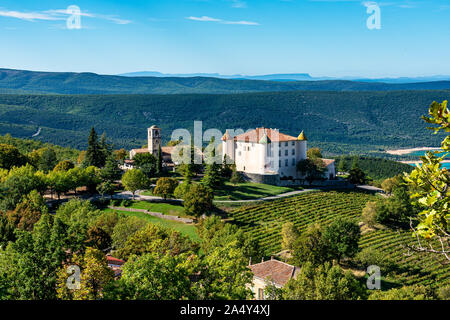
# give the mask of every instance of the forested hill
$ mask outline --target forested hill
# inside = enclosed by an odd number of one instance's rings
[[[280,129],[284,133],[296,136],[301,130],[305,131],[310,146],[317,146],[334,154],[344,154],[350,151],[370,150],[397,147],[432,146],[439,145],[442,137],[432,134],[420,117],[427,113],[429,105],[434,101],[442,101],[450,98],[450,91],[441,91],[357,92],[307,92],[256,93],[220,95],[207,94],[185,95],[0,95],[0,134],[9,133],[16,137],[29,138],[41,128],[36,139],[76,148],[85,148],[89,130],[94,125],[99,133],[105,132],[118,147],[133,148],[142,146],[146,141],[147,128],[155,123],[161,127],[164,140],[168,141],[173,130],[179,128],[192,129],[194,120],[203,120],[203,130],[216,127],[223,132],[227,129],[248,129],[262,126]]]
[[[254,80],[237,80],[202,77],[181,78],[173,77],[129,77],[106,75],[100,75],[92,73],[66,73],[40,72],[4,69],[0,69],[0,93],[25,93],[84,94],[155,94],[220,93],[271,92],[279,92],[305,90],[310,91],[382,91],[405,90],[435,90],[450,89],[450,81],[440,81],[417,83],[393,84],[374,82],[364,82],[337,80],[311,81],[297,81],[285,82]]]

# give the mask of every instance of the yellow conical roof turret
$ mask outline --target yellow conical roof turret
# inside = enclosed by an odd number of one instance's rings
[[[307,141],[306,134],[305,136],[304,131],[302,131],[298,137],[297,140],[303,141]]]
[[[222,141],[226,141],[231,139],[231,135],[229,133],[227,129],[226,131],[223,137],[222,136]]]

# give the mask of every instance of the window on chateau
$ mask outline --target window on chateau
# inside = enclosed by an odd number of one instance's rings
[[[288,159],[285,159],[285,165],[287,168],[288,164]]]
[[[291,145],[294,146],[295,145],[295,141],[292,141]]]
[[[288,150],[285,150],[285,156],[288,156]]]
[[[292,155],[295,155],[295,149],[292,149]]]
[[[292,158],[292,166],[295,166],[295,158]]]
[[[285,146],[287,147],[288,146],[288,142],[285,142]]]
[[[281,158],[281,150],[279,150],[279,155]]]
[[[279,160],[279,167],[281,167],[281,160]]]
[[[239,150],[238,155],[241,156],[241,151],[240,152]]]

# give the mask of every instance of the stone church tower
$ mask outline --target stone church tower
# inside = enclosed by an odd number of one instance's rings
[[[157,156],[159,148],[161,145],[161,129],[155,125],[151,126],[153,127],[148,128],[148,149],[151,154],[155,156]]]

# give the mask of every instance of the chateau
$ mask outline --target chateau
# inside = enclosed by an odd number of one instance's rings
[[[273,184],[279,184],[278,180],[295,179],[300,179],[304,178],[297,172],[297,163],[301,160],[307,159],[307,139],[303,130],[297,138],[281,133],[276,129],[270,129],[262,127],[233,137],[227,131],[222,138],[222,145],[223,157],[229,159],[236,164],[237,171],[243,172],[252,181]],[[327,169],[325,176],[328,179],[334,179],[335,175],[335,169],[334,160],[328,159],[322,159]]]
[[[305,178],[297,171],[297,162],[307,159],[307,138],[303,131],[296,137],[291,136],[281,133],[276,129],[272,129],[261,127],[232,137],[227,129],[225,134],[222,138],[222,157],[228,162],[235,163],[237,171],[244,173],[247,179],[256,182],[270,184],[287,184],[288,180],[294,183]],[[160,148],[162,153],[164,166],[173,167],[172,154],[174,147],[162,146],[162,140],[161,129],[155,125],[147,129],[148,137],[148,148],[132,149],[130,153],[129,169],[132,167],[133,159],[138,153],[150,153],[156,157]],[[328,159],[322,159],[323,162],[327,169],[325,175],[326,179],[335,179],[335,165],[334,160]]]

